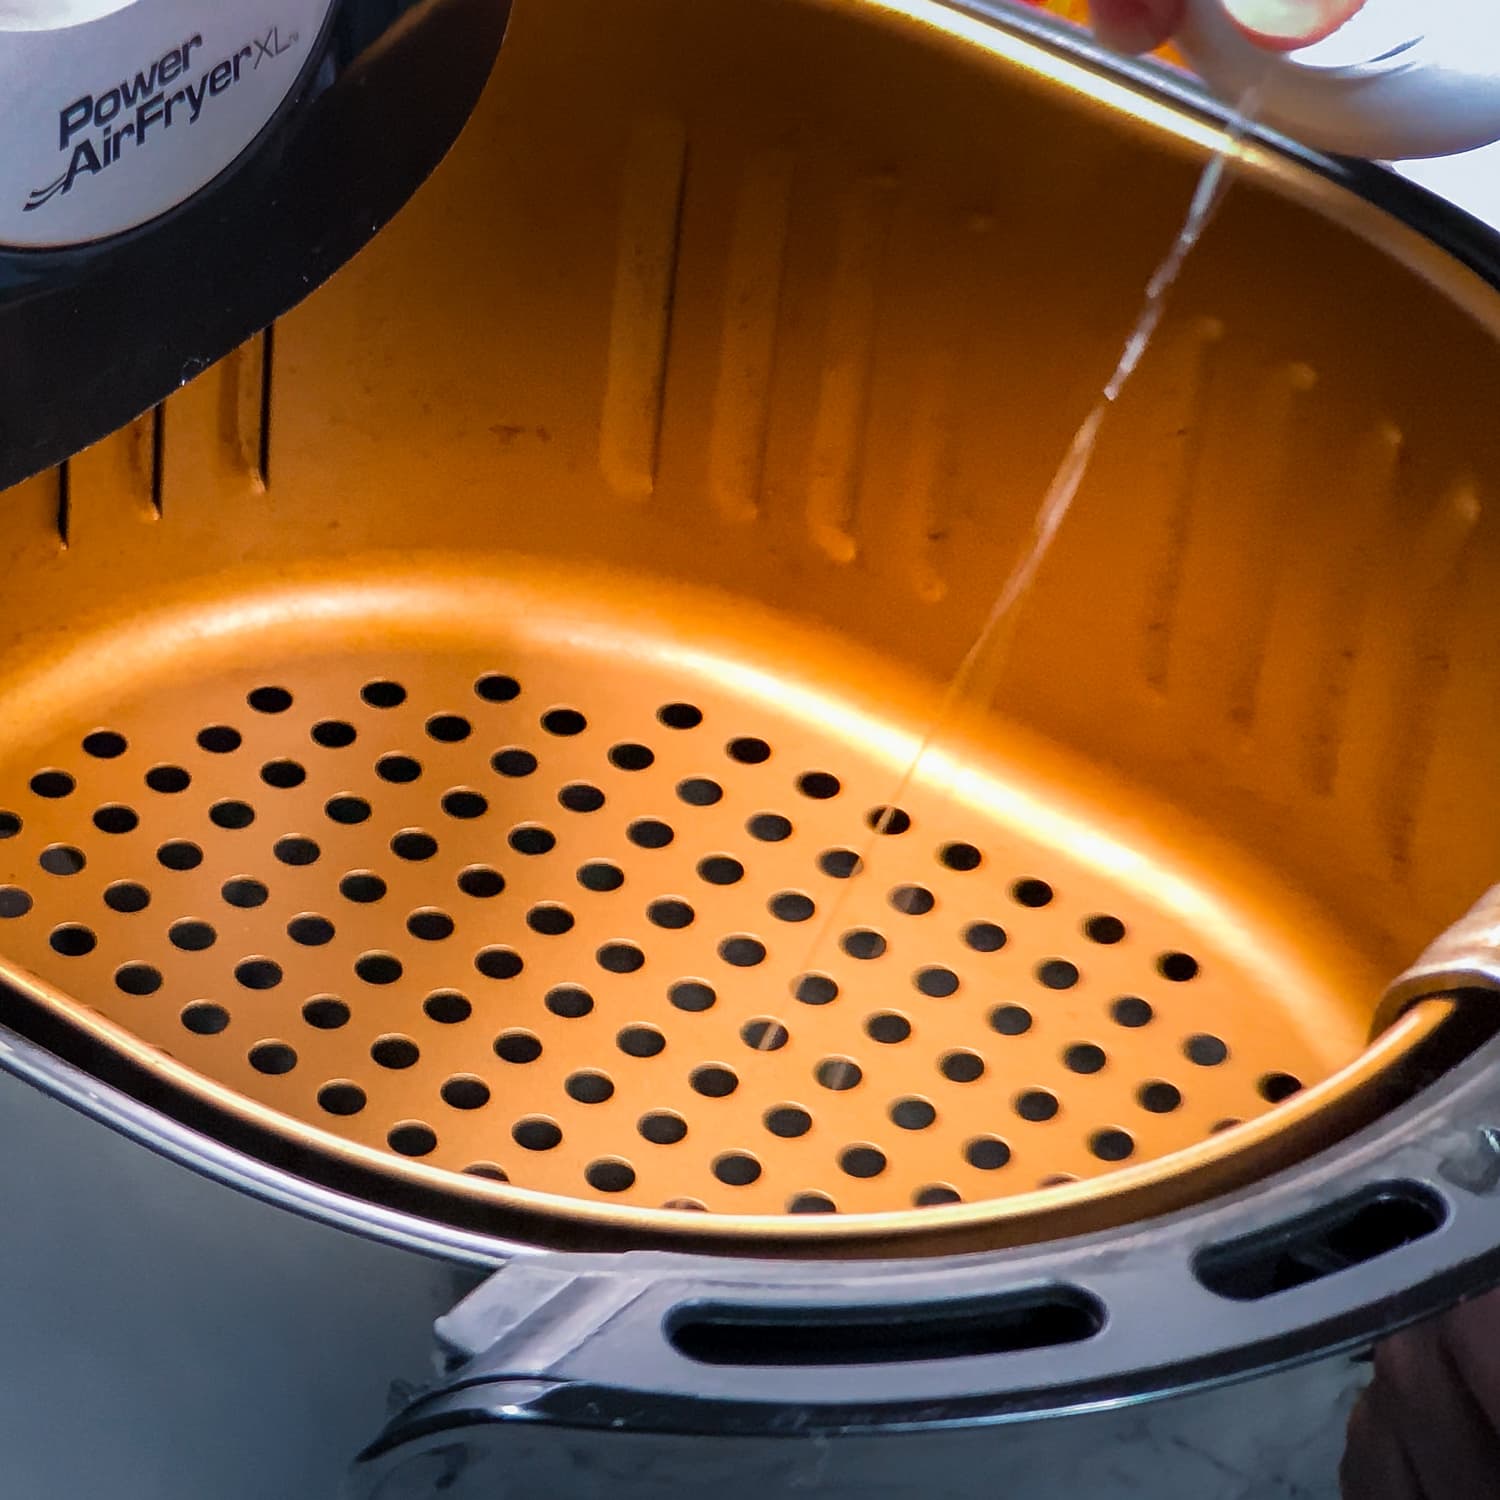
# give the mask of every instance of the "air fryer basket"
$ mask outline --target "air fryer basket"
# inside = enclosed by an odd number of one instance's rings
[[[1121,340],[1218,129],[1209,119],[959,11],[917,3],[540,0],[519,5],[489,92],[452,155],[394,224],[324,290],[135,423],[5,494],[0,642],[0,941],[13,1025],[132,1079],[134,1091],[312,1171],[545,1242],[912,1250],[1034,1241],[1185,1206],[1298,1161],[1374,1119],[1460,1051],[1447,999],[1428,1000],[1369,1040],[1385,984],[1495,878],[1500,852],[1488,733],[1496,697],[1497,303],[1486,284],[1411,230],[1269,144],[1245,148],[1237,185],[1183,276],[1153,350],[1105,427],[1097,458],[1003,658],[872,835]]]

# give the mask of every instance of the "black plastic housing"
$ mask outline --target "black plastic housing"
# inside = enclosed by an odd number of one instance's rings
[[[141,227],[90,245],[60,250],[0,250],[0,490],[49,467],[140,415],[301,300],[348,260],[391,218],[439,162],[464,126],[492,69],[509,18],[509,0],[339,0],[293,91],[251,146],[207,187],[173,211]]]

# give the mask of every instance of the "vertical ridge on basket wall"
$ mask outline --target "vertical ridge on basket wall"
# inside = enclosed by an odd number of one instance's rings
[[[1217,521],[1211,463],[1226,441],[1217,416],[1225,384],[1233,380],[1234,341],[1220,316],[1186,309],[1165,318],[1140,369],[1102,424],[1093,461],[1016,618],[1014,643],[994,685],[997,707],[1042,695],[1062,711],[1057,727],[1088,744],[1106,721],[1116,742],[1181,740],[1169,727],[1216,664],[1188,639],[1185,623],[1204,614],[1202,599],[1213,579],[1199,576],[1219,560],[1211,550]],[[1023,531],[1009,547],[1006,565],[1026,538]]]
[[[760,514],[795,160],[791,151],[770,148],[749,152],[739,176],[726,264],[722,323],[712,405],[706,441],[709,492],[720,517],[729,524],[753,520]]]
[[[43,471],[0,492],[0,516],[4,517],[0,530],[0,574],[8,575],[30,568],[40,558],[57,559],[66,547],[58,526],[61,476],[56,468]]]
[[[832,562],[849,564],[859,555],[859,491],[867,451],[866,436],[880,306],[882,275],[896,192],[895,176],[872,172],[847,186],[839,203],[832,275],[828,292],[806,485],[806,519],[811,540]]]
[[[1494,749],[1487,735],[1465,731],[1466,705],[1500,703],[1500,659],[1494,647],[1500,636],[1500,598],[1485,582],[1500,561],[1493,516],[1484,514],[1492,493],[1477,465],[1456,467],[1432,492],[1433,506],[1412,549],[1414,566],[1399,585],[1412,591],[1397,604],[1409,614],[1412,642],[1394,677],[1379,728],[1390,749],[1375,768],[1385,777],[1373,794],[1388,852],[1404,885],[1441,881],[1450,914],[1456,917],[1500,868],[1500,810],[1487,790],[1493,783]],[[1466,860],[1455,868],[1456,842],[1440,830],[1461,827]]]
[[[1146,681],[1159,692],[1167,692],[1172,666],[1172,655],[1181,645],[1177,619],[1188,579],[1187,563],[1193,540],[1194,514],[1203,481],[1204,453],[1211,427],[1209,415],[1218,392],[1220,346],[1226,332],[1222,322],[1211,316],[1193,319],[1186,328],[1180,391],[1181,421],[1176,457],[1155,555],[1149,574],[1142,666]]]
[[[682,121],[669,118],[638,119],[631,128],[620,180],[620,204],[600,432],[600,467],[605,480],[623,498],[643,499],[655,490],[679,240],[687,166],[687,135]]]
[[[1284,574],[1287,563],[1285,540],[1293,531],[1299,506],[1298,461],[1306,451],[1308,434],[1318,419],[1315,393],[1319,374],[1304,361],[1275,361],[1244,394],[1249,426],[1261,439],[1243,448],[1239,460],[1248,503],[1242,507],[1229,543],[1238,565],[1224,577],[1223,613],[1231,623],[1219,631],[1225,657],[1221,677],[1210,685],[1210,702],[1238,730],[1248,735],[1257,730],[1277,608],[1284,596]]]
[[[162,416],[164,439],[160,460],[160,499],[163,517],[171,523],[184,516],[189,522],[212,524],[213,512],[220,504],[263,496],[267,487],[263,470],[269,447],[267,390],[271,372],[266,332],[245,343],[181,388],[164,405]]]
[[[157,429],[161,419],[160,408],[155,408],[74,456],[69,462],[67,543],[70,547],[109,548],[120,544],[120,530],[157,519],[156,490]]]
[[[1407,562],[1406,593],[1401,603],[1409,634],[1403,650],[1394,658],[1390,685],[1389,754],[1375,809],[1388,856],[1399,871],[1409,865],[1418,817],[1443,723],[1443,706],[1453,671],[1459,624],[1467,618],[1473,571],[1473,545],[1482,507],[1473,477],[1461,474],[1443,488],[1414,526]]]
[[[880,392],[869,422],[859,528],[865,569],[900,596],[913,595],[926,605],[941,603],[950,590],[949,570],[968,552],[964,522],[988,529],[994,506],[994,475],[989,475],[975,504],[973,463],[965,485],[964,458],[973,457],[968,426],[976,414],[967,384],[976,360],[992,359],[991,351],[972,337],[972,311],[994,276],[994,212],[943,207],[930,227],[917,214],[903,213],[898,226],[903,282],[888,290]]]
[[[1332,797],[1339,785],[1362,678],[1380,670],[1381,655],[1369,640],[1373,610],[1383,591],[1375,568],[1392,526],[1398,524],[1404,485],[1406,437],[1393,422],[1357,423],[1331,462],[1325,432],[1313,428],[1294,451],[1295,510],[1291,524],[1299,543],[1283,561],[1284,594],[1277,606],[1270,640],[1272,677],[1281,682],[1280,708],[1259,740],[1263,750],[1283,758],[1301,784],[1318,797]],[[1334,391],[1316,405],[1321,427],[1341,420]],[[1337,570],[1328,566],[1330,556],[1341,559]]]

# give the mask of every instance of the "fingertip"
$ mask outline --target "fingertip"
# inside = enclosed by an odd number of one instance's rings
[[[1090,13],[1095,33],[1105,44],[1117,50],[1131,53],[1151,51],[1168,40],[1181,22],[1186,0],[1094,0]]]
[[[1234,24],[1259,45],[1271,51],[1289,51],[1313,44],[1329,36],[1362,9],[1367,0],[1219,0]]]

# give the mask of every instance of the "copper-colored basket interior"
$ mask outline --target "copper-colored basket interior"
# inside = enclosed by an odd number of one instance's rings
[[[1494,295],[1412,232],[1302,169],[1255,152],[1195,255],[980,701],[924,761],[885,837],[869,834],[980,625],[1183,212],[1214,129],[937,4],[836,0],[519,0],[500,65],[468,132],[407,211],[325,289],[134,425],[5,495],[0,554],[0,954],[48,1004],[182,1088],[329,1152],[558,1219],[669,1227],[693,1207],[706,1233],[825,1233],[874,1212],[891,1235],[960,1220],[1012,1238],[1185,1200],[1330,1140],[1443,1011],[1429,1005],[1365,1050],[1383,984],[1498,874],[1500,826],[1487,728],[1500,688],[1500,538],[1488,503],[1500,471]]]

